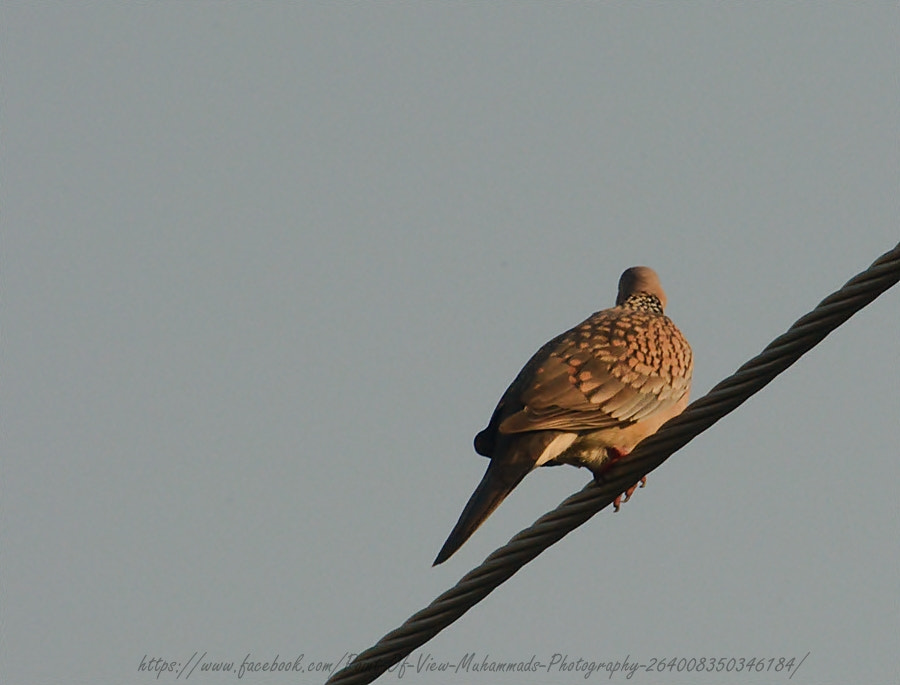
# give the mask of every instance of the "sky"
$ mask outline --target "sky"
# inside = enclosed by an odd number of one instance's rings
[[[343,664],[428,603],[507,540],[590,480],[587,471],[564,467],[533,472],[448,563],[430,565],[487,465],[471,442],[522,365],[543,342],[613,302],[619,274],[636,263],[655,267],[668,294],[668,313],[691,342],[695,358],[693,396],[698,398],[899,240],[900,17],[895,3],[184,3],[6,3],[0,9],[0,441],[0,679],[5,683],[322,683],[317,664]],[[900,290],[894,288],[859,313],[760,393],[673,456],[617,515],[607,509],[551,548],[381,680],[427,685],[623,681],[626,675],[562,669],[559,664],[715,659],[795,660],[793,683],[900,682],[900,517],[893,485],[900,480],[896,427],[900,414]],[[631,683],[781,683],[787,672],[635,671]],[[458,664],[473,659],[557,664],[525,675],[419,670],[427,662]],[[251,670],[263,663],[299,664],[297,672]]]

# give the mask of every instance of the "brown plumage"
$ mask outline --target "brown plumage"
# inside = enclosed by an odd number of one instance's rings
[[[492,461],[435,561],[438,565],[454,553],[531,470],[538,466],[563,464],[587,467],[599,478],[611,461],[626,455],[642,440],[687,406],[693,367],[691,348],[675,324],[663,314],[667,300],[656,273],[648,267],[632,267],[621,275],[615,307],[597,312],[580,324],[548,342],[535,353],[502,396],[487,427],[475,437],[475,450]],[[634,490],[633,486],[625,494],[625,501]]]

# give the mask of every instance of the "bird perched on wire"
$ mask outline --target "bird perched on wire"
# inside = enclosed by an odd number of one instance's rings
[[[475,450],[492,461],[433,564],[443,563],[463,544],[531,470],[539,466],[566,464],[589,468],[598,480],[611,463],[627,455],[638,443],[687,406],[693,369],[692,350],[681,332],[664,313],[666,298],[655,270],[638,265],[626,270],[620,278],[616,306],[599,312],[545,344],[530,359],[500,399],[487,427],[475,436]],[[615,500],[615,509],[632,495],[637,483]]]

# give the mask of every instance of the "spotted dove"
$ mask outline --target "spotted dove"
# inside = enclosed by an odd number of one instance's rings
[[[589,468],[599,480],[612,462],[627,455],[641,440],[657,431],[664,422],[683,411],[688,401],[693,365],[691,347],[676,326],[663,312],[667,300],[656,273],[651,268],[638,266],[627,269],[620,278],[616,306],[594,314],[580,324],[549,341],[535,353],[502,396],[487,427],[475,436],[475,450],[491,462],[434,562],[435,566],[450,557],[473,533],[530,471],[539,466],[566,464]],[[615,501],[616,510],[634,492],[634,485]]]

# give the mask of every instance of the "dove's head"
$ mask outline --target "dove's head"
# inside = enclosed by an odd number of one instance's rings
[[[643,293],[649,294],[658,298],[664,309],[666,305],[666,296],[656,272],[651,268],[644,266],[634,266],[624,271],[619,281],[618,292],[615,305],[621,305],[630,297],[636,294]]]

